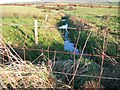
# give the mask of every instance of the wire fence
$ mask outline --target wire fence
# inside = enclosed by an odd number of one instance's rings
[[[12,47],[15,49],[28,51],[26,50],[34,51],[45,52],[49,53],[47,52],[52,53],[56,53],[60,54],[60,53],[64,54],[68,54],[75,55],[73,54],[78,55],[79,55],[80,57],[81,53],[69,52],[62,51],[50,50],[39,49],[31,48],[24,48]],[[102,55],[94,54],[81,54],[84,56],[89,56],[102,57]],[[105,57],[108,58],[106,57],[115,58],[120,58],[120,56],[109,56],[106,54],[104,54]]]
[[[23,50],[24,54],[24,60],[26,60],[26,51],[35,51],[44,52],[56,54],[62,54],[67,55],[65,54],[74,55],[78,55],[79,57],[78,61],[76,62],[78,62],[76,67],[75,67],[73,71],[74,71],[73,74],[64,72],[60,72],[54,71],[52,72],[56,74],[61,74],[68,75],[72,76],[72,77],[69,84],[70,84],[74,81],[75,77],[84,77],[95,78],[99,79],[98,82],[99,85],[101,81],[101,79],[117,80],[120,80],[120,78],[106,77],[102,76],[104,67],[103,65],[105,60],[105,58],[110,58],[119,59],[120,57],[120,56],[116,56],[108,55],[104,52],[106,52],[106,43],[107,45],[106,37],[108,33],[112,33],[110,32],[106,32],[108,31],[104,30],[104,38],[103,36],[104,40],[103,45],[103,49],[101,53],[102,54],[85,54],[83,53],[87,43],[92,32],[88,34],[90,35],[87,37],[88,40],[86,40],[86,41],[83,48],[81,53],[69,52],[62,51],[52,50],[47,49],[49,50],[38,49],[32,48],[28,48],[22,47],[24,48],[12,47],[15,49],[19,50]],[[90,56],[100,57],[102,60],[100,67],[100,72],[99,76],[87,75],[85,75],[81,74],[83,75],[78,75],[77,73],[80,62],[82,58],[82,56],[88,56],[92,57]],[[89,30],[87,31],[92,31],[93,28],[74,28],[68,27],[68,30],[75,30],[84,31]],[[31,26],[28,24],[23,25],[17,24],[0,24],[0,26]],[[59,29],[59,27],[54,26],[56,27],[41,26],[35,26],[38,28],[54,28]],[[4,61],[4,56],[7,55],[3,52],[4,53],[1,53],[3,61]],[[0,49],[2,48],[3,51],[4,47],[1,46]],[[112,60],[111,61],[115,63],[117,62],[113,60]],[[36,60],[41,56],[39,56],[34,60]],[[35,27],[34,25],[33,27]],[[49,60],[49,57],[48,58]]]

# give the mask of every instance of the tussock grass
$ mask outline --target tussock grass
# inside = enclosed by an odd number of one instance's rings
[[[37,89],[41,88],[39,89],[52,88],[50,89],[58,88],[58,90],[64,88],[70,88],[70,86],[68,86],[56,79],[54,75],[52,74],[52,70],[47,66],[42,61],[41,65],[35,65],[33,64],[29,61],[23,61],[20,57],[8,43],[8,47],[9,45],[10,49],[6,46],[3,42],[0,41],[5,48],[5,49],[1,50],[3,49],[1,47],[0,53],[1,55],[4,51],[5,56],[9,57],[9,61],[5,64],[1,64],[0,67],[0,88],[3,88],[8,90],[11,89],[16,89],[18,90],[27,88],[26,89],[32,88],[30,89],[34,90],[32,89]],[[13,52],[15,53],[13,56]],[[12,53],[10,50],[11,49],[12,51]],[[1,56],[0,59],[1,61]]]
[[[44,64],[40,66],[39,67],[34,65],[30,62],[26,62],[24,63],[18,64],[14,62],[12,63],[11,64],[6,66],[0,67],[0,71],[1,81],[3,83],[2,85],[3,89],[4,87],[13,88],[53,88],[57,86],[56,82],[58,81],[55,78],[50,72]]]

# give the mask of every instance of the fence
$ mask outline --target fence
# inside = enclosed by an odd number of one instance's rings
[[[26,51],[30,51],[28,50],[32,51],[47,52],[48,54],[50,53],[54,53],[54,55],[59,54],[63,53],[62,54],[77,55],[79,56],[79,58],[77,62],[78,62],[76,66],[73,71],[74,71],[73,74],[64,72],[61,72],[53,71],[53,73],[60,74],[68,75],[72,76],[71,80],[70,80],[69,84],[73,83],[73,82],[76,76],[77,77],[82,77],[97,78],[98,80],[98,85],[101,81],[101,79],[105,79],[116,80],[120,80],[120,78],[118,78],[106,77],[102,76],[103,70],[104,69],[103,66],[105,58],[112,58],[116,59],[115,58],[119,59],[120,57],[120,56],[109,56],[105,53],[106,47],[106,42],[107,44],[106,37],[108,33],[113,33],[111,32],[106,32],[108,31],[104,30],[104,35],[103,39],[104,37],[103,47],[102,54],[97,54],[99,55],[95,54],[85,54],[83,53],[85,49],[87,43],[92,32],[92,28],[90,31],[89,28],[74,28],[68,27],[68,30],[75,30],[84,31],[89,30],[90,32],[85,43],[81,52],[82,53],[68,52],[62,51],[52,50],[48,50],[50,49],[46,50],[41,49],[29,48],[20,48],[14,47],[14,49],[23,50],[24,54],[24,60],[26,60]],[[89,75],[85,75],[81,74],[83,75],[78,75],[77,73],[81,59],[82,59],[82,56],[93,56],[102,58],[102,61],[100,67],[100,75],[98,76]],[[35,20],[34,23],[34,38],[35,44],[38,44],[38,32],[37,28],[54,28],[59,29],[59,27],[55,27],[41,26],[39,27],[37,24],[37,20]],[[1,24],[1,26],[20,26],[22,25],[16,24]],[[4,60],[4,55],[5,55],[3,52],[2,56],[3,62]],[[116,60],[115,62],[113,59],[110,61],[116,64]],[[36,60],[41,56],[39,56],[34,60]],[[80,37],[81,36],[78,36],[78,41]],[[30,25],[26,25],[24,26],[28,26]],[[55,59],[54,57],[54,61],[55,63]]]

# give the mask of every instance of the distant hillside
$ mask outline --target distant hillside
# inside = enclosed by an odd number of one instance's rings
[[[41,0],[43,1],[39,1],[42,2],[106,2],[108,0]]]
[[[39,1],[41,0],[37,0],[35,1],[44,2],[118,2],[120,0],[43,0]]]
[[[76,2],[83,3],[87,3],[90,2],[88,3],[93,2],[91,3],[98,2],[105,2],[109,3],[118,2],[120,0],[32,0],[34,1],[30,0],[26,0],[25,2],[21,1],[23,0],[19,1],[5,1],[7,0],[0,2],[0,4],[8,3],[28,3],[41,2],[48,2],[46,3],[53,2],[70,2],[75,3]]]
[[[86,4],[87,3],[87,4],[91,4],[92,5],[118,6],[119,4],[118,2],[110,2],[110,1],[104,1],[104,0],[100,0],[100,1],[99,0],[93,0],[92,2],[91,0],[85,0],[85,1],[84,0],[74,0],[74,1],[73,0],[42,0],[42,1],[33,1],[33,2],[12,2],[12,3],[2,3],[3,6],[5,4],[6,5],[6,4],[30,4],[31,5],[31,4],[41,4],[41,3],[74,3],[74,4],[77,4],[80,3],[80,4],[82,3],[82,4]],[[104,1],[103,3],[102,1]],[[94,2],[95,1],[95,2]]]

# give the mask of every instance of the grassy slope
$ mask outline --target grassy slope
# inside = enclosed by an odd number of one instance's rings
[[[5,24],[16,24],[23,25],[23,26],[7,26],[3,26],[2,30],[3,32],[3,36],[7,39],[9,43],[15,45],[19,46],[20,45],[22,47],[24,43],[24,40],[26,40],[26,45],[28,47],[34,46],[34,19],[37,19],[38,21],[38,26],[42,26],[43,24],[43,26],[47,25],[50,26],[54,26],[56,23],[58,19],[59,21],[60,17],[61,16],[56,15],[55,17],[54,11],[52,12],[47,12],[47,13],[49,16],[49,21],[47,22],[45,22],[45,18],[46,12],[42,12],[42,10],[32,7],[15,6],[3,6],[2,9],[2,23]],[[46,28],[38,28],[39,38],[39,44],[42,45],[38,47],[48,48],[46,47],[51,46],[55,47],[54,45],[58,44],[58,43],[62,45],[63,45],[63,40],[59,31],[50,29],[48,31],[48,28],[44,29]],[[25,34],[29,35],[28,36],[28,38],[26,39]],[[31,26],[24,26],[25,25],[27,25],[27,24]],[[54,49],[57,49],[57,45],[56,48]],[[50,14],[53,13],[53,15]],[[54,19],[53,17],[54,15]]]
[[[48,47],[52,50],[58,50],[62,51],[64,50],[64,46],[63,48],[64,41],[62,37],[60,32],[56,29],[50,28],[38,28],[38,36],[39,44],[36,46],[34,43],[34,19],[38,20],[38,26],[55,26],[56,24],[61,18],[60,16],[56,14],[56,11],[50,11],[46,12],[46,11],[42,9],[38,9],[33,7],[13,6],[3,6],[2,9],[2,24],[14,24],[23,25],[21,26],[2,26],[2,32],[4,37],[8,42],[10,44],[16,47],[16,46],[21,48],[25,46],[27,48],[33,48],[48,49]],[[40,55],[40,52],[35,51],[26,51],[26,59],[31,60],[33,60]],[[46,23],[45,19],[47,13],[48,17],[48,21]],[[17,52],[20,53],[23,56],[23,51],[22,53],[22,51]],[[23,26],[27,24],[28,26]],[[26,37],[27,34],[27,39]]]

